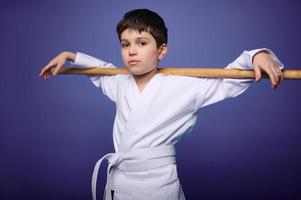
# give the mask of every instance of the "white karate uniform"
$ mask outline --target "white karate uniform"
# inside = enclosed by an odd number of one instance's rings
[[[105,199],[111,199],[110,190],[114,190],[114,200],[181,200],[185,199],[178,177],[176,165],[174,157],[175,153],[173,147],[181,138],[185,134],[194,126],[197,120],[197,114],[200,108],[217,102],[227,98],[234,97],[245,91],[253,80],[245,79],[211,79],[169,75],[164,75],[158,72],[140,93],[132,74],[123,75],[105,76],[90,76],[90,78],[95,85],[101,88],[103,93],[116,103],[116,115],[113,130],[113,140],[115,149],[115,153],[108,154],[104,159],[109,160],[109,164],[106,190],[104,196]],[[74,64],[84,68],[97,66],[114,67],[112,64],[78,52]],[[252,69],[252,58],[254,54],[263,49],[258,49],[251,51],[245,51],[233,62],[225,68]],[[93,177],[93,198],[96,199],[95,192],[97,172],[102,159],[97,163]],[[282,64],[274,54],[269,50],[273,58],[278,64],[280,68],[284,68]],[[156,149],[155,147],[163,148],[163,150],[151,150],[150,154],[147,149]],[[134,151],[133,155],[125,155]],[[141,153],[134,152],[136,150],[141,150]]]

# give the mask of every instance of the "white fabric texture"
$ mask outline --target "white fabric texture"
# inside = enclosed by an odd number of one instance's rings
[[[234,97],[244,92],[254,80],[247,79],[228,79],[198,78],[181,76],[165,75],[159,73],[154,75],[142,92],[139,92],[134,77],[130,74],[125,75],[103,76],[89,76],[95,86],[101,88],[103,93],[111,99],[116,105],[116,115],[113,130],[113,140],[116,153],[124,154],[135,149],[157,147],[163,145],[173,145],[177,143],[184,134],[191,130],[197,120],[197,114],[199,109],[227,98]],[[145,171],[137,172],[131,172],[123,171],[113,167],[109,175],[110,183],[107,185],[105,199],[110,199],[110,190],[114,190],[114,200],[154,200],[161,199],[180,200],[185,199],[177,174],[176,164],[169,164],[169,165]],[[282,69],[283,65],[278,59],[269,49],[257,49],[252,51],[245,51],[233,62],[225,68],[252,69],[252,58],[258,52],[262,50],[267,50]],[[114,67],[112,64],[78,52],[74,64],[83,68],[94,67]]]

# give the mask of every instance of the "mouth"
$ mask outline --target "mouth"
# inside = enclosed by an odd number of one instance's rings
[[[127,63],[130,65],[135,65],[139,63],[141,61],[137,60],[131,60]]]

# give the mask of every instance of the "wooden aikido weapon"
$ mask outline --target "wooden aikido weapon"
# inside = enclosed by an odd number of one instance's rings
[[[227,69],[211,68],[158,68],[159,72],[163,74],[170,75],[188,76],[204,78],[223,78],[244,79],[255,79],[255,74],[254,70]],[[85,75],[97,75],[104,76],[120,74],[127,74],[130,72],[125,68],[107,68],[93,67],[85,69],[77,68],[61,68],[58,72],[58,74],[64,74]],[[282,70],[283,78],[286,79],[301,79],[301,70]],[[263,73],[262,78],[269,78],[269,76],[265,73]]]

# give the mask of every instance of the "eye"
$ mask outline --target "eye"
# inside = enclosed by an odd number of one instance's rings
[[[130,45],[127,43],[121,43],[121,47],[124,48],[126,48]]]
[[[147,43],[143,41],[142,41],[138,43],[140,47],[141,46],[145,46]]]

